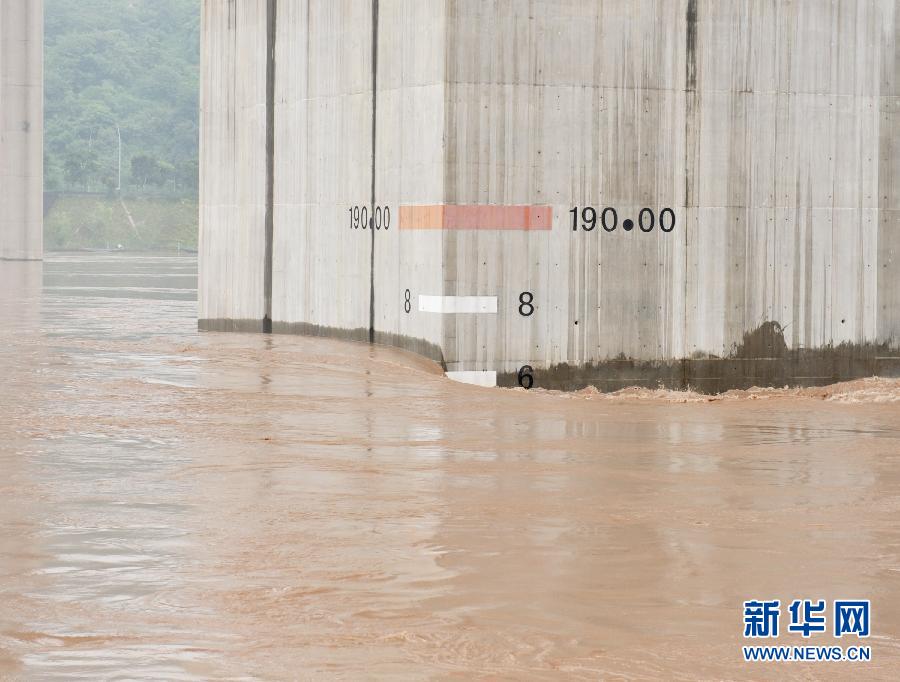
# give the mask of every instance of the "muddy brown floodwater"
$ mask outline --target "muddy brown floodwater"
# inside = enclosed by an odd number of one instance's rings
[[[361,679],[382,678],[627,679],[814,678],[897,679],[900,668],[900,383],[869,379],[824,389],[741,392],[713,400],[688,393],[634,390],[611,396],[477,388],[448,382],[432,364],[396,350],[318,339],[195,332],[195,260],[181,258],[98,255],[55,257],[41,264],[0,263],[0,673],[2,679]],[[784,636],[767,644],[871,645],[871,663],[742,663],[744,599],[792,599],[864,598],[873,602],[869,639]]]

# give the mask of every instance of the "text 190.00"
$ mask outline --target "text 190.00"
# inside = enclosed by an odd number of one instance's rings
[[[388,230],[391,224],[391,212],[389,206],[375,206],[371,213],[368,206],[357,206],[348,207],[349,219],[349,225],[351,229],[373,229],[378,230],[383,229]]]
[[[572,216],[572,230],[576,232],[580,229],[587,232],[593,231],[599,225],[607,232],[614,232],[620,225],[618,211],[612,207],[605,207],[601,211],[592,206],[580,207],[575,206],[569,212]],[[650,208],[641,208],[638,213],[636,222],[630,218],[625,218],[621,223],[621,228],[628,233],[636,227],[642,232],[647,233],[651,232],[658,226],[661,231],[667,233],[674,230],[676,222],[676,217],[672,208],[663,208],[658,213]]]

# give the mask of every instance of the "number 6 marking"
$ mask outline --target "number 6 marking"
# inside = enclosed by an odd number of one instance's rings
[[[534,369],[530,366],[526,365],[519,369],[517,376],[518,384],[527,390],[532,387],[534,382],[532,373]]]

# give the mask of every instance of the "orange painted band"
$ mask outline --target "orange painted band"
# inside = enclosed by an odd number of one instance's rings
[[[512,205],[503,206],[487,205],[406,205],[399,208],[399,229],[404,230],[550,230],[552,226],[552,206]]]

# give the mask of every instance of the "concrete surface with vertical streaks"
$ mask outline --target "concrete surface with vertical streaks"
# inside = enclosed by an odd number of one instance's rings
[[[0,5],[0,260],[40,260],[43,255],[43,198],[42,194],[43,172],[43,0],[1,0]]]
[[[200,328],[262,329],[265,272],[270,269],[273,331],[318,334],[398,345],[435,358],[450,372],[497,372],[500,384],[514,385],[524,365],[533,368],[534,386],[612,389],[631,384],[689,386],[710,392],[753,385],[823,384],[860,375],[900,375],[900,86],[898,82],[898,0],[552,0],[205,0],[203,9]],[[496,314],[419,310],[419,296],[498,297]],[[542,211],[552,209],[552,230],[516,223],[514,216]],[[266,208],[274,219],[267,250]],[[382,223],[360,226],[361,215]],[[268,49],[277,68],[266,71]],[[267,119],[274,142],[267,151]]]

